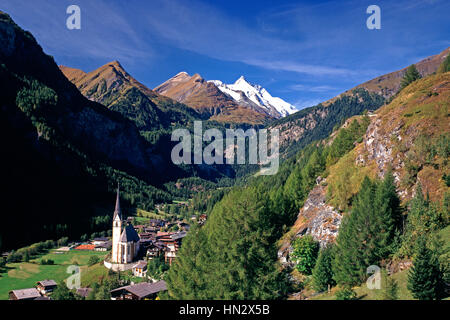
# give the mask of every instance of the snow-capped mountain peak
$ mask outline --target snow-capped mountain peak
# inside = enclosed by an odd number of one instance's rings
[[[271,96],[267,90],[259,85],[249,83],[244,76],[242,76],[233,83],[235,84],[225,84],[219,80],[213,80],[209,81],[218,87],[223,92],[227,94],[238,102],[242,102],[243,99],[242,94],[253,103],[264,110],[271,115],[278,118],[283,117],[296,112],[297,110],[294,106],[279,98]]]

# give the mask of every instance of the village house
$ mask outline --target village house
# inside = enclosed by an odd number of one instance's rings
[[[155,257],[159,257],[164,251],[165,247],[164,243],[160,242],[152,242],[152,244],[148,247],[147,252],[147,258],[150,259],[154,258]]]
[[[26,288],[28,289],[13,290],[9,292],[9,300],[34,300],[42,296],[36,288]]]
[[[139,261],[134,267],[133,265],[132,271],[133,275],[137,277],[145,277],[147,273],[147,262],[145,261]]]
[[[188,234],[184,231],[173,234],[171,234],[167,237],[162,237],[160,240],[165,244],[167,249],[165,253],[165,262],[170,264],[171,265],[173,261],[177,256],[177,252],[181,246],[182,239]]]
[[[166,282],[162,280],[154,283],[145,282],[126,286],[115,289],[111,291],[111,300],[154,300],[159,292],[166,291],[167,287]]]
[[[36,285],[37,290],[43,295],[45,295],[54,291],[55,288],[56,290],[57,284],[54,280],[44,280],[42,281],[38,281]]]
[[[96,251],[105,252],[112,248],[112,243],[111,241],[107,241],[107,242],[100,244],[96,245],[94,250]]]
[[[91,243],[96,246],[99,245],[107,243],[109,240],[109,238],[105,237],[97,237],[99,238],[94,238]]]

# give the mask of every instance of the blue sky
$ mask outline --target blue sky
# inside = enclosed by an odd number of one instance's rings
[[[0,10],[6,11],[23,28],[32,32],[47,53],[53,55],[57,63],[90,71],[113,60],[118,60],[130,74],[149,87],[153,88],[179,72],[198,73],[208,80],[218,79],[230,84],[243,75],[251,82],[262,85],[274,96],[278,96],[300,108],[316,104],[374,77],[402,68],[431,55],[439,53],[450,45],[450,0],[349,1],[233,1],[150,0],[146,1],[60,0],[0,0]],[[76,3],[81,9],[81,30],[67,30],[66,25],[66,7]],[[381,30],[369,30],[366,26],[366,7],[376,3],[381,9]]]

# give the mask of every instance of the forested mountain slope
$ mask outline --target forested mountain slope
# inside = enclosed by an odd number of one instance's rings
[[[428,76],[414,82],[400,92],[396,98],[388,105],[384,106],[368,118],[370,122],[364,135],[353,141],[356,146],[342,155],[336,163],[328,162],[298,214],[297,219],[290,231],[284,236],[279,253],[282,263],[288,263],[293,251],[292,242],[297,238],[309,234],[323,246],[335,242],[343,217],[350,212],[356,197],[366,176],[372,179],[383,179],[388,171],[391,175],[400,201],[405,207],[417,194],[416,190],[419,186],[425,196],[438,207],[442,204],[442,209],[435,209],[443,214],[443,220],[448,219],[448,207],[444,207],[450,196],[448,177],[450,173],[449,159],[450,153],[450,123],[449,119],[450,95],[450,72]],[[403,248],[403,252],[411,253],[411,247]],[[403,217],[403,223],[407,222],[407,212]]]
[[[151,186],[163,182],[167,177],[161,157],[151,152],[151,145],[144,139],[131,121],[97,103],[88,100],[67,80],[50,56],[45,55],[30,33],[24,31],[13,22],[8,15],[0,12],[0,62],[2,141],[3,154],[2,179],[2,198],[4,223],[0,224],[3,248],[28,244],[32,241],[59,237],[64,235],[75,236],[88,232],[92,216],[109,214],[108,207],[113,201],[113,191],[121,180],[125,204],[138,204],[142,207],[151,206],[156,202],[168,201],[172,198],[168,193]],[[21,237],[17,240],[17,230],[10,225],[21,226]]]
[[[433,75],[410,84],[388,105],[384,106],[374,115],[370,113],[352,118],[325,140],[313,142],[283,163],[277,175],[255,178],[248,186],[234,189],[215,205],[205,226],[195,230],[186,238],[178,259],[170,270],[167,278],[169,289],[168,298],[185,299],[240,299],[285,298],[293,288],[289,274],[294,266],[307,275],[312,273],[315,260],[302,265],[305,252],[319,252],[319,244],[323,247],[334,242],[343,224],[344,234],[339,240],[338,253],[329,260],[329,269],[332,263],[336,278],[324,284],[347,286],[361,283],[367,277],[366,268],[371,264],[393,264],[394,259],[408,259],[415,250],[414,243],[419,236],[433,235],[448,224],[449,132],[448,119],[450,72]],[[299,237],[312,245],[296,252],[292,246]],[[409,208],[402,207],[411,196],[412,190],[420,190]],[[430,195],[429,201],[420,189],[422,183]]]

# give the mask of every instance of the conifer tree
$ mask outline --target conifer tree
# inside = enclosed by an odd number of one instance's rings
[[[373,254],[375,248],[374,238],[372,233],[374,220],[375,216],[373,202],[375,191],[375,186],[368,177],[365,177],[362,183],[361,188],[357,196],[351,213],[345,215],[341,223],[339,235],[336,240],[337,245],[333,267],[336,283],[344,285],[354,285],[358,284],[364,280],[366,276],[366,268],[374,263]]]
[[[391,169],[388,169],[383,180],[377,187],[375,194],[374,205],[376,222],[373,226],[374,236],[378,238],[377,251],[375,254],[379,260],[386,258],[394,251],[393,244],[395,243],[396,231],[401,229],[402,218],[400,208],[400,200],[396,192],[395,182]]]
[[[427,240],[425,236],[421,236],[417,241],[416,251],[416,255],[413,261],[413,265],[409,271],[407,287],[412,293],[413,297],[422,300],[432,300],[441,299],[443,296],[443,272],[442,272],[437,254],[435,253],[427,247]]]
[[[437,71],[442,73],[449,72],[450,70],[450,53],[442,63]]]
[[[312,273],[313,277],[313,288],[318,292],[326,291],[330,285],[330,288],[336,284],[333,278],[332,264],[333,258],[333,246],[329,246],[321,249],[315,266]]]
[[[401,89],[405,88],[407,86],[411,83],[421,78],[421,76],[419,72],[417,70],[414,64],[410,66],[409,66],[406,71],[401,81]]]
[[[344,215],[337,240],[337,246],[335,256],[334,265],[335,279],[339,284],[350,285],[355,285],[363,281],[366,277],[366,269],[371,265],[376,264],[381,260],[388,257],[394,250],[395,239],[399,228],[401,219],[400,202],[395,189],[394,179],[392,174],[389,169],[383,181],[379,182],[372,182],[367,176],[363,181],[359,192],[356,197],[350,214]]]
[[[281,236],[280,228],[276,225],[281,213],[271,210],[270,198],[256,186],[247,188],[236,188],[226,195],[214,208],[207,222],[196,235],[188,236],[183,243],[178,260],[169,271],[167,277],[169,289],[169,297],[180,299],[273,299],[282,297],[287,293],[288,283],[286,275],[280,272],[276,264],[277,256],[276,240]]]
[[[383,300],[397,300],[398,298],[398,284],[396,280],[390,276],[389,277],[385,271],[383,274],[384,281],[383,296]]]

